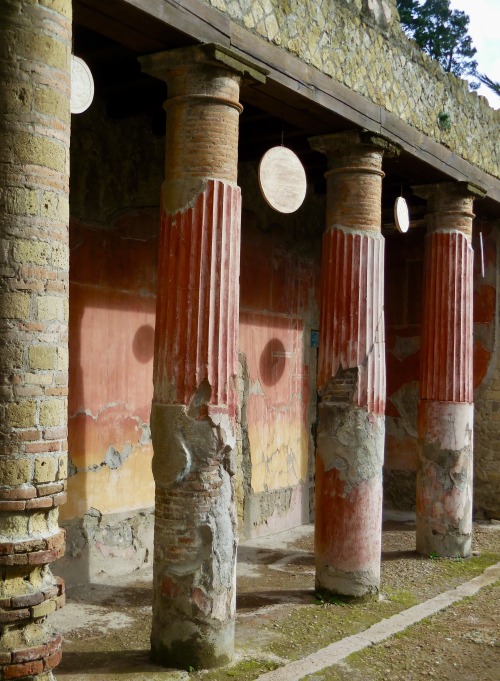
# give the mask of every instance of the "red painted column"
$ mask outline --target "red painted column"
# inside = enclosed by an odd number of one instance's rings
[[[444,556],[469,556],[471,547],[472,518],[473,392],[473,252],[471,243],[474,199],[483,195],[480,190],[466,183],[446,183],[414,188],[415,193],[428,201],[426,248],[425,257],[424,312],[421,345],[420,397],[418,414],[420,457],[417,475],[417,551],[425,555],[433,553]]]
[[[356,130],[312,139],[312,147],[328,155],[327,222],[323,240],[322,280],[318,385],[320,396],[317,448],[315,541],[316,563],[316,586],[319,591],[355,596],[376,594],[379,588],[380,569],[382,496],[382,472],[385,430],[385,348],[383,298],[384,286],[384,242],[381,231],[382,158],[387,142]]]
[[[240,79],[245,74],[264,79],[233,55],[214,45],[205,45],[154,55],[141,59],[143,70],[168,82],[166,176],[162,191],[153,398],[151,423],[154,452],[153,469],[156,487],[153,621],[151,640],[153,659],[168,666],[204,668],[226,663],[232,657],[234,642],[236,545],[237,541],[233,483],[235,447],[234,422],[236,410],[235,379],[237,368],[239,304],[239,266],[241,198],[237,180],[237,157]]]

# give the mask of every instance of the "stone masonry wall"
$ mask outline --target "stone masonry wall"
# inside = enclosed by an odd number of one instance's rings
[[[500,112],[490,108],[486,99],[470,91],[466,82],[444,71],[437,62],[419,50],[414,42],[407,39],[401,29],[394,0],[263,0],[257,3],[252,0],[202,0],[227,14],[235,21],[256,34],[279,46],[380,106],[490,174],[500,178]],[[450,130],[440,129],[438,122],[440,112],[446,112],[451,118]]]
[[[0,679],[25,678],[53,681],[52,670],[61,659],[61,638],[53,629],[47,617],[64,603],[64,583],[52,575],[49,565],[64,553],[65,536],[58,524],[59,507],[66,499],[68,359],[68,258],[71,16],[71,0],[2,0],[0,7],[0,109],[0,447]]]

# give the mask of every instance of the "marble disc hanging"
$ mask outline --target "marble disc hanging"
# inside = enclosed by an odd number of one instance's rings
[[[409,213],[407,204],[406,200],[402,197],[398,197],[395,202],[394,207],[394,213],[395,223],[398,230],[402,233],[406,233],[409,228]]]
[[[71,94],[70,107],[72,115],[82,113],[88,109],[93,101],[94,93],[94,82],[89,66],[80,58],[72,55],[71,78]]]
[[[302,205],[306,194],[307,186],[305,171],[301,162],[294,152],[283,146],[278,146],[270,149],[264,154],[259,165],[259,183],[261,191],[267,203],[275,210],[282,213],[293,213]]]

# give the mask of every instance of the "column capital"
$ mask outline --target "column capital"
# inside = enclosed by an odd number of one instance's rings
[[[177,69],[192,66],[200,66],[221,68],[231,72],[241,77],[264,83],[269,72],[268,70],[246,59],[233,50],[215,43],[208,43],[187,47],[179,48],[144,56],[139,58],[142,71],[160,80],[168,81],[170,74]]]
[[[414,186],[412,188],[415,195],[427,200],[427,207],[426,218],[429,232],[460,231],[470,240],[472,232],[472,222],[475,216],[472,209],[474,200],[484,198],[486,192],[481,187],[466,181],[456,181]]]
[[[449,181],[447,182],[435,183],[423,185],[416,185],[411,187],[415,195],[426,200],[443,199],[448,199],[450,200],[464,198],[481,199],[486,196],[487,191],[479,186],[467,181]]]
[[[190,203],[200,193],[208,180],[219,180],[233,184],[237,183],[238,119],[243,109],[240,100],[240,87],[242,79],[251,78],[260,82],[265,82],[265,71],[226,47],[213,43],[207,43],[148,55],[139,59],[144,72],[167,83],[168,97],[164,105],[167,114],[166,123],[167,149],[162,203],[167,212],[174,212]]]
[[[316,136],[308,139],[310,145],[313,150],[323,153],[330,158],[334,154],[338,154],[342,156],[352,153],[353,149],[358,148],[370,148],[386,154],[394,156],[400,154],[400,148],[387,138],[377,133],[374,133],[364,129],[352,129],[352,130]]]

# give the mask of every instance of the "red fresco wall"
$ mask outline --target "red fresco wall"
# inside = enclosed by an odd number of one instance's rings
[[[69,350],[70,354],[69,430],[70,474],[68,482],[68,502],[62,509],[63,520],[82,516],[92,507],[104,514],[153,506],[154,488],[151,470],[152,451],[149,430],[149,417],[152,395],[152,368],[155,312],[156,239],[142,240],[130,237],[130,221],[143,222],[157,221],[159,216],[148,213],[120,220],[111,231],[95,230],[74,220],[71,225]]]
[[[149,418],[152,396],[152,362],[154,335],[157,240],[130,238],[130,232],[140,231],[140,220],[153,221],[157,215],[141,214],[124,219],[110,231],[96,230],[76,220],[72,222],[70,314],[70,359],[69,448],[71,458],[68,502],[63,511],[65,520],[82,516],[92,507],[105,514],[150,507],[154,505],[154,486],[151,470],[152,450],[149,435]],[[279,229],[263,233],[252,220],[243,220],[240,316],[240,350],[246,357],[249,391],[245,397],[251,474],[250,494],[286,489],[294,489],[285,509],[276,509],[276,518],[262,518],[267,532],[309,520],[308,480],[311,450],[310,395],[315,395],[316,350],[310,348],[310,330],[318,327],[314,317],[317,306],[319,264],[313,257],[300,255],[284,245],[286,235]],[[132,231],[127,223],[132,220],[137,223]]]
[[[251,468],[251,495],[293,487],[293,492],[281,509],[277,501],[273,513],[266,517],[253,517],[253,533],[259,533],[258,524],[263,522],[267,532],[307,521],[309,517],[308,482],[308,469],[310,461],[311,424],[308,420],[311,397],[314,403],[315,389],[311,390],[311,377],[315,385],[316,350],[310,347],[310,328],[318,328],[314,316],[317,306],[319,263],[310,256],[300,255],[291,248],[286,248],[286,233],[276,225],[268,232],[261,231],[247,212],[243,219],[241,278],[240,323],[240,352],[245,355],[248,375],[247,415]]]

